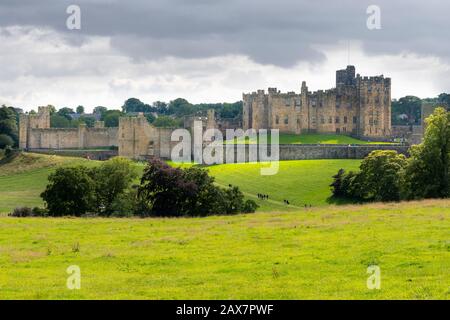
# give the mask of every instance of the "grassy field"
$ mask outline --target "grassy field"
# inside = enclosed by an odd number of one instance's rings
[[[225,187],[231,184],[239,186],[247,197],[255,200],[260,206],[259,211],[288,211],[297,210],[306,204],[316,206],[326,205],[333,202],[330,198],[331,193],[329,187],[333,176],[340,168],[351,169],[358,169],[360,160],[303,160],[301,161],[281,161],[278,174],[271,176],[261,176],[259,170],[264,164],[251,163],[245,164],[227,164],[207,167],[211,174],[216,177],[216,182]],[[48,175],[59,166],[64,166],[81,164],[91,166],[99,165],[99,161],[91,161],[79,158],[30,154],[25,153],[19,156],[12,162],[5,164],[0,164],[0,213],[4,214],[19,206],[42,206],[43,202],[39,195],[45,189]],[[260,200],[256,197],[257,193],[269,194],[269,200]],[[136,163],[137,169],[141,172],[145,165],[141,163]],[[283,202],[284,198],[289,200],[291,205],[287,207]]]
[[[267,299],[450,299],[450,208],[450,200],[381,205],[349,206],[316,208],[287,213],[260,213],[245,215],[183,219],[19,218],[0,217],[0,299]],[[72,264],[81,268],[81,290],[70,290],[66,288],[67,275],[66,270]],[[366,286],[368,265],[379,265],[381,272],[381,290],[369,290]]]
[[[305,134],[292,134],[280,133],[279,138],[279,144],[347,144],[345,145],[352,144],[390,144],[392,143],[380,142],[373,142],[362,140],[357,139],[346,135],[332,134],[311,134],[313,133]],[[240,139],[235,138],[234,141],[229,140],[227,143],[249,143],[249,139],[238,138]],[[270,135],[268,138],[270,143]]]

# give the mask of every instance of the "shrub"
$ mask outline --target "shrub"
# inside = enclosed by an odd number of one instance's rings
[[[196,167],[191,167],[186,169],[174,168],[159,160],[153,158],[144,171],[138,191],[138,202],[139,214],[143,215],[166,216],[205,216],[213,214],[232,214],[242,212],[244,208],[243,193],[236,187],[227,189],[223,189],[214,185],[214,178],[208,175],[207,171]],[[251,210],[250,203],[248,209]]]
[[[33,216],[33,212],[31,208],[27,207],[18,207],[14,209],[13,212],[10,213],[9,216],[16,217],[29,217]]]
[[[243,207],[242,212],[247,213],[254,213],[257,209],[259,207],[256,203],[255,201],[248,199],[250,200],[246,200]]]
[[[42,208],[36,207],[32,209],[28,207],[16,207],[9,215],[9,216],[14,217],[43,217],[47,216],[47,210]]]
[[[12,138],[8,135],[4,134],[0,134],[0,149],[3,149],[9,146],[10,147],[12,147],[14,144],[14,142]]]

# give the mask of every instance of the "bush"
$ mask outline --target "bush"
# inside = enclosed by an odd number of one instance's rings
[[[18,207],[14,209],[13,212],[10,213],[9,216],[16,217],[29,217],[33,216],[33,213],[31,208],[27,207]]]
[[[18,207],[13,210],[13,212],[9,214],[9,216],[14,217],[43,217],[47,216],[48,212],[46,209],[35,207],[32,209],[28,207]]]
[[[259,207],[256,203],[255,201],[251,200],[246,200],[243,207],[242,212],[247,213],[254,213],[257,209]]]
[[[214,185],[214,178],[209,176],[206,170],[201,169],[197,167],[191,167],[186,169],[174,168],[159,160],[154,159],[149,162],[144,171],[138,191],[138,200],[137,204],[140,215],[162,216],[205,216],[215,214],[231,214],[243,212],[244,206],[244,197],[241,191],[236,187],[227,189],[223,189]],[[246,209],[252,210],[251,203]]]
[[[7,147],[12,147],[14,144],[14,142],[12,138],[8,135],[4,134],[0,134],[0,149],[5,149]]]

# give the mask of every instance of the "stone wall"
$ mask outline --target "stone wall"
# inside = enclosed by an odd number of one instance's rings
[[[370,152],[377,150],[394,150],[404,155],[408,156],[408,146],[392,145],[308,145],[284,144],[279,146],[279,160],[296,160],[319,159],[364,159]],[[248,153],[249,145],[240,145],[245,148],[245,162],[249,161]],[[237,148],[234,144],[234,159],[237,159]],[[230,152],[224,146],[224,160],[226,156],[226,152]],[[258,162],[260,159],[258,154],[258,156]],[[269,148],[269,154],[270,152],[270,146]]]
[[[309,91],[305,81],[302,84],[300,93],[290,92],[282,93],[276,88],[269,88],[267,94],[262,90],[247,94],[243,94],[243,129],[279,129],[280,132],[297,134],[310,132],[351,134],[360,137],[368,137],[374,140],[384,140],[391,136],[391,79],[383,76],[365,77],[355,74],[355,69],[352,65],[346,69],[337,71],[336,80],[336,87],[328,90]]]
[[[19,147],[25,149],[69,149],[78,148],[82,149],[91,148],[117,146],[118,144],[117,140],[118,128],[105,128],[102,122],[96,123],[94,128],[89,128],[84,124],[80,124],[78,128],[50,128],[50,111],[48,107],[39,107],[37,114],[24,114],[20,115],[19,126]]]

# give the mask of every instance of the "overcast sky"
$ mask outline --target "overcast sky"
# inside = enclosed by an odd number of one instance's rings
[[[128,97],[136,97],[148,103],[158,100],[168,101],[181,96],[192,102],[232,102],[240,100],[243,93],[269,87],[277,87],[283,91],[300,91],[301,82],[305,80],[311,90],[333,88],[336,69],[344,68],[350,61],[362,75],[384,75],[392,78],[393,98],[410,94],[428,98],[450,90],[450,31],[449,24],[450,2],[438,0],[417,1],[359,0],[324,1],[320,0],[150,0],[143,1],[95,0],[0,0],[0,102],[29,110],[41,105],[53,104],[58,107],[84,105],[88,111],[97,105],[119,108]],[[81,30],[69,30],[66,25],[67,7],[76,3],[81,9]],[[381,10],[381,30],[368,30],[366,22],[369,16],[366,12],[369,5],[377,5]]]

